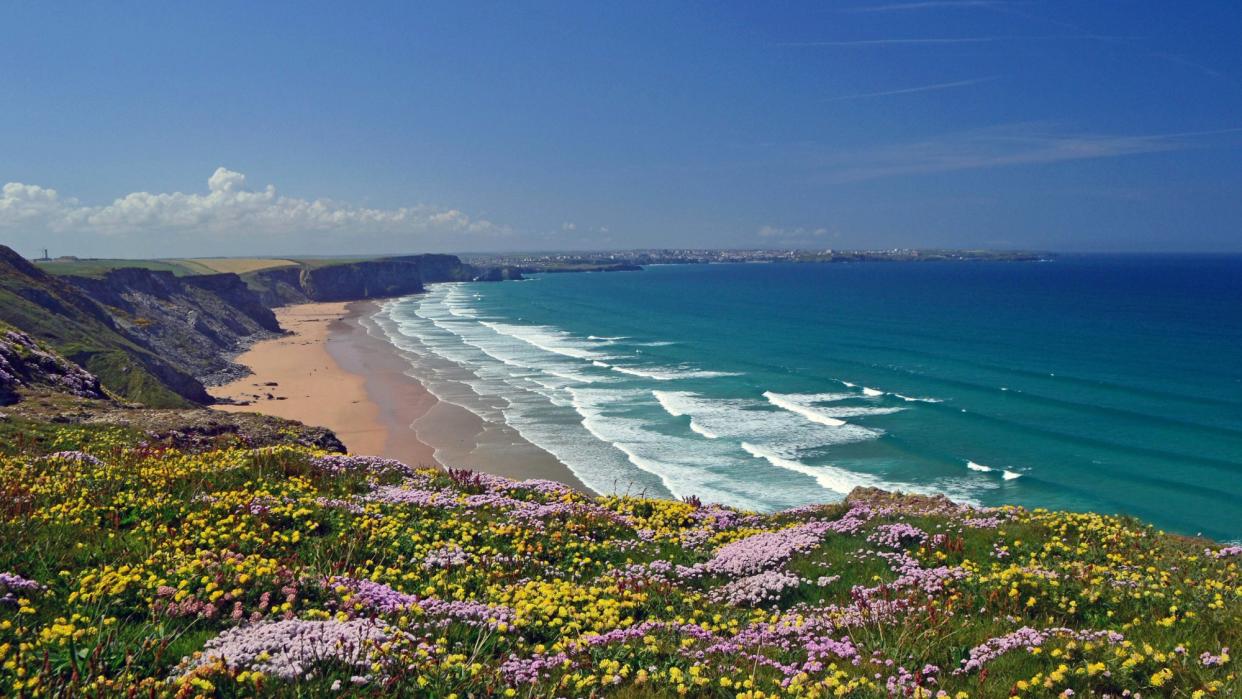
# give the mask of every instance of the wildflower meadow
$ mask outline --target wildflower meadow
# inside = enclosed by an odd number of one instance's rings
[[[1242,644],[1242,549],[1163,533],[1134,520],[1096,514],[965,507],[943,499],[858,491],[844,502],[769,514],[749,513],[709,504],[618,496],[591,497],[549,481],[518,482],[471,472],[420,470],[380,458],[333,455],[294,445],[254,449],[233,442],[190,454],[120,433],[65,430],[56,452],[0,455],[0,696],[233,697],[237,696],[616,697],[1236,697],[1242,689],[1230,648]]]

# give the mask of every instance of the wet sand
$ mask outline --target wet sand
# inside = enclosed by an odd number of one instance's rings
[[[292,335],[260,342],[236,359],[255,374],[209,391],[215,396],[251,402],[247,405],[217,405],[216,409],[270,414],[332,429],[352,453],[380,455],[410,464],[464,467],[517,479],[538,478],[559,481],[585,491],[585,486],[555,457],[529,443],[508,426],[490,424],[460,406],[440,401],[410,374],[412,364],[366,320],[378,309],[374,301],[305,304],[276,309],[277,319]]]

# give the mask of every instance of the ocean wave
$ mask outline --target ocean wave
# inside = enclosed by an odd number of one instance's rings
[[[719,435],[702,426],[692,418],[690,421],[689,426],[691,430],[704,437],[710,439],[719,439]]]
[[[625,415],[635,399],[648,394],[641,390],[606,390],[570,387],[574,408],[581,417],[581,425],[598,440],[617,450],[634,466],[658,479],[662,487],[675,497],[697,495],[703,498],[747,508],[768,506],[754,485],[723,478],[713,470],[717,460],[713,453],[705,453],[702,440],[665,434],[651,429],[646,421]]]
[[[687,415],[687,411],[686,404],[680,401],[688,396],[692,396],[695,394],[678,393],[656,390],[651,392],[657,401],[666,412],[675,417],[679,417]]]
[[[583,360],[594,360],[606,358],[604,354],[580,346],[570,334],[550,326],[530,325],[517,325],[485,321],[480,321],[480,324],[500,334],[508,336],[526,343],[544,351]]]
[[[968,460],[966,464],[967,468],[974,471],[988,473],[994,473],[998,469]],[[1008,469],[1001,469],[1000,471],[1002,480],[1008,481],[1017,479],[1022,477],[1022,474]]]
[[[893,414],[906,411],[908,408],[900,407],[842,406],[837,406],[833,407],[822,407],[818,409],[824,415],[835,418],[843,418],[875,416]]]
[[[804,416],[784,410],[772,411],[770,402],[749,398],[706,397],[690,391],[673,391],[657,390],[652,393],[665,412],[675,417],[686,416],[691,418],[691,429],[701,435],[713,439],[737,440],[787,450],[814,450],[875,439],[884,433],[880,430],[853,424],[830,426],[808,420]]]
[[[714,378],[732,376],[738,376],[739,374],[728,372],[701,370],[672,367],[653,367],[639,368],[628,366],[610,365],[611,370],[621,373],[639,377],[662,381],[685,379],[693,379]]]
[[[691,412],[697,404],[695,394],[655,390],[651,392],[656,400],[667,413],[674,417],[690,416],[689,426],[692,431],[708,439],[719,439],[719,435],[696,421]]]
[[[801,416],[812,422],[826,426],[839,427],[848,424],[843,420],[826,415],[821,412],[800,403],[795,400],[791,399],[791,395],[781,395],[769,391],[762,394],[769,402],[778,407]]]
[[[889,393],[893,396],[907,402],[914,402],[937,403],[944,402],[940,399],[923,397],[912,397],[897,393]]]
[[[978,505],[973,493],[978,489],[971,485],[945,481],[924,485],[885,480],[874,476],[830,465],[812,466],[778,453],[774,450],[744,442],[740,446],[753,457],[764,459],[776,467],[810,476],[824,489],[844,495],[859,487],[873,487],[892,492],[897,491],[926,495],[944,495],[957,502]]]
[[[856,487],[863,486],[875,486],[878,481],[864,474],[858,474],[833,466],[811,466],[796,460],[786,458],[769,449],[743,442],[741,448],[756,458],[762,458],[779,468],[804,474],[813,478],[823,488],[845,496]]]
[[[916,402],[939,403],[944,401],[934,398],[908,396],[900,393],[890,392],[875,388],[864,386],[848,381],[837,379],[838,382],[847,387],[860,389],[863,395],[867,397],[878,397],[886,395],[894,397],[907,402]]]

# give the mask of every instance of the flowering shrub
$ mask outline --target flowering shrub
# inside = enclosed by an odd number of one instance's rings
[[[222,667],[231,673],[241,670],[250,670],[284,680],[302,679],[318,668],[340,666],[367,671],[379,656],[381,645],[389,641],[393,633],[376,622],[365,618],[346,621],[314,621],[292,620],[259,623],[227,630],[207,642],[202,651],[187,659],[183,666],[188,676],[207,668]]]
[[[964,507],[942,499],[858,491],[847,502],[758,515],[702,502],[588,496],[548,480],[520,482],[473,472],[416,471],[387,459],[326,455],[303,447],[231,448],[196,454],[129,443],[114,435],[95,443],[65,436],[51,456],[0,456],[0,696],[270,696],[775,697],[1232,697],[1242,690],[1230,648],[1242,641],[1242,559],[1237,548],[1167,535],[1131,520],[1093,514]]]

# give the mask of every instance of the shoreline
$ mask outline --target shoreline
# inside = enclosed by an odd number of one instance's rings
[[[208,389],[213,396],[251,402],[247,405],[220,404],[212,408],[230,412],[259,412],[332,429],[352,454],[364,454],[396,459],[412,466],[461,467],[520,480],[533,479],[554,480],[591,494],[570,469],[550,454],[523,439],[509,426],[490,424],[460,406],[438,400],[411,372],[411,362],[387,339],[373,335],[366,321],[378,308],[375,300],[302,304],[274,309],[281,326],[292,334],[259,341],[235,359],[254,373],[241,379]]]

